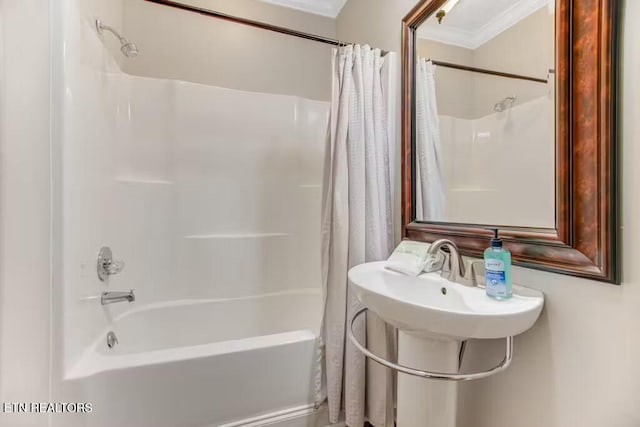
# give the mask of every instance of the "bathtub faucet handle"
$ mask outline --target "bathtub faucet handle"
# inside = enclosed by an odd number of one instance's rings
[[[105,268],[107,271],[109,275],[117,274],[118,273],[123,270],[125,265],[124,261],[120,260],[113,260],[109,263],[105,264]]]
[[[106,281],[110,275],[116,274],[123,270],[125,265],[124,261],[118,260],[113,259],[112,252],[110,248],[105,246],[100,249],[97,260],[97,272],[98,276],[101,281]]]

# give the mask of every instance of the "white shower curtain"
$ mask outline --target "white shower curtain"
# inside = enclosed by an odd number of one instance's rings
[[[416,206],[416,218],[420,220],[438,221],[444,219],[445,205],[445,195],[439,121],[436,100],[434,69],[432,62],[424,59],[419,59],[416,68]]]
[[[393,427],[394,376],[392,372],[366,359],[346,338],[346,328],[353,315],[361,307],[348,286],[347,272],[350,267],[366,262],[386,259],[394,248],[393,206],[394,196],[394,148],[396,111],[390,106],[395,105],[395,54],[381,55],[380,50],[358,45],[334,49],[332,63],[333,80],[331,113],[326,145],[323,195],[322,230],[322,261],[325,307],[322,334],[326,364],[326,387],[331,423],[337,422],[339,414],[344,410],[347,426],[361,427],[366,417],[376,427]],[[360,318],[354,329],[357,338],[375,352],[384,357],[395,358],[396,348],[395,331],[372,313],[368,313],[366,319]]]

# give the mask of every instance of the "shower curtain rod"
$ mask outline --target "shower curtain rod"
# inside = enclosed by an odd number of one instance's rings
[[[258,21],[248,19],[230,15],[215,11],[169,0],[146,0],[146,1],[157,4],[171,7],[186,11],[197,13],[210,17],[217,18],[254,27],[292,36],[305,39],[332,45],[339,46],[349,44],[338,40],[299,31]]]
[[[434,65],[467,71],[475,72],[492,75],[516,79],[520,79],[525,80],[542,83],[548,83],[547,79],[538,78],[534,77],[515,74],[480,68],[473,67],[469,66],[446,62],[434,60],[430,60]],[[551,74],[555,72],[555,70],[549,69],[549,73]]]

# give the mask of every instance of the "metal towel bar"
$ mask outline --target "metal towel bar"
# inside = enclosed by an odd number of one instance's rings
[[[506,337],[506,342],[505,357],[497,366],[485,371],[474,373],[447,373],[431,372],[408,367],[394,363],[374,354],[361,344],[355,337],[353,333],[353,326],[357,318],[369,309],[363,308],[354,315],[351,321],[347,332],[350,340],[365,356],[386,367],[406,374],[429,379],[448,381],[465,381],[479,379],[488,377],[504,370],[509,366],[512,360],[513,350],[513,336]]]

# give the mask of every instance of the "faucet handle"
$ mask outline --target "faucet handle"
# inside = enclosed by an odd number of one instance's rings
[[[469,260],[467,263],[466,273],[464,279],[474,287],[481,287],[480,285],[485,283],[478,281],[478,277],[484,277],[480,274],[484,267],[484,260]]]
[[[105,266],[107,271],[109,275],[113,275],[118,273],[124,269],[125,265],[124,261],[120,260],[110,260],[112,261]]]
[[[123,261],[119,260],[114,260],[112,254],[111,248],[105,246],[100,249],[97,260],[97,272],[98,276],[101,281],[106,281],[110,275],[116,274],[123,270],[125,265]]]

